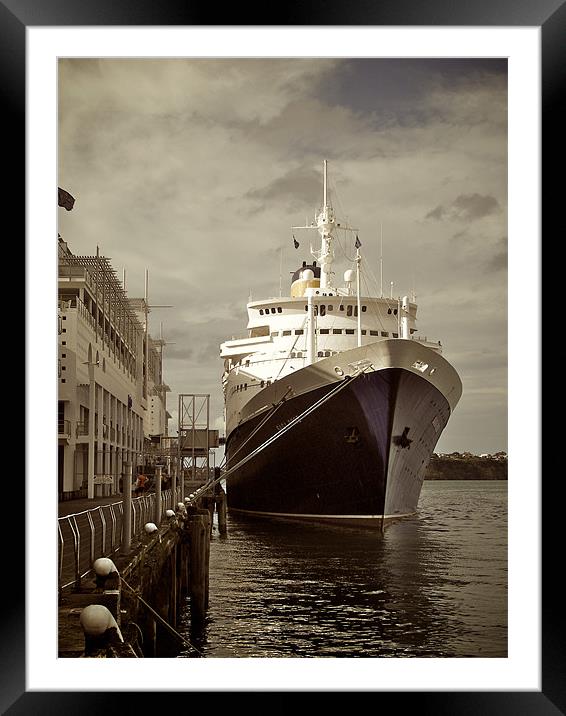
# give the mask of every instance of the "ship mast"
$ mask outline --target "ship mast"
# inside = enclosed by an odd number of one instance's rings
[[[320,280],[320,289],[332,289],[333,279],[332,265],[334,257],[333,245],[335,227],[350,231],[357,231],[356,229],[336,223],[336,217],[328,195],[328,162],[324,159],[323,166],[323,204],[316,218],[316,222],[309,225],[291,227],[294,229],[317,229],[321,238],[321,247],[319,251],[313,251],[312,254],[317,260],[320,266],[321,273]]]
[[[333,233],[335,226],[335,217],[333,207],[328,203],[327,182],[327,160],[324,160],[323,167],[323,205],[321,210],[317,217],[317,226],[321,239],[321,248],[318,255],[318,258],[321,269],[320,288],[324,289],[332,286],[332,266],[334,255],[332,244],[334,238]]]

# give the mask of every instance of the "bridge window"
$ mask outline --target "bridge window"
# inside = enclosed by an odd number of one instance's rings
[[[354,316],[358,317],[358,307],[357,304],[354,308]]]
[[[342,329],[334,329],[333,328],[332,333],[337,335],[339,334],[342,334]]]
[[[318,357],[323,357],[323,353],[322,351],[318,351],[317,356]]]
[[[260,309],[259,311],[260,315],[263,315],[264,312],[263,309]]]
[[[355,334],[354,333],[354,329],[345,329],[345,333],[351,335]]]
[[[368,306],[364,305],[362,307],[362,312],[366,312],[367,311],[367,307]]]
[[[331,303],[329,306],[328,304],[327,310],[330,312],[334,311],[333,310],[333,306]]]
[[[347,308],[347,316],[352,316],[353,309],[352,305],[348,305]]]
[[[385,331],[382,331],[381,334],[382,337],[387,337],[389,336],[389,332]]]
[[[282,313],[282,307],[277,307],[277,311],[278,313]]]
[[[340,311],[344,311],[345,309],[345,307],[342,303],[340,306]]]
[[[379,336],[379,331],[374,330],[370,330],[370,335],[373,336]]]
[[[366,335],[367,334],[367,330],[366,329],[362,329],[362,335]]]
[[[320,334],[329,334],[330,332],[330,330],[328,329],[320,329]]]
[[[326,314],[326,304],[325,306],[324,304],[320,306],[320,315],[323,316]]]
[[[274,314],[276,313],[276,311],[275,307],[272,307],[271,309],[271,313]]]
[[[397,338],[398,338],[398,333],[394,333],[396,332],[392,333],[392,337]]]
[[[290,330],[286,330],[282,331],[282,333],[283,336],[288,336],[292,335],[292,331]]]
[[[303,329],[299,329],[295,330],[295,335],[303,335],[304,331]]]

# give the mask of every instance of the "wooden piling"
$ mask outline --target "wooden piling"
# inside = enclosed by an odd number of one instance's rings
[[[187,522],[190,544],[190,586],[189,591],[191,599],[191,616],[193,620],[203,621],[208,604],[209,580],[210,514],[208,510],[194,508],[189,515]]]
[[[224,490],[220,490],[216,497],[216,507],[218,519],[218,523],[219,533],[224,535],[227,531],[226,509],[226,505],[227,499]]]

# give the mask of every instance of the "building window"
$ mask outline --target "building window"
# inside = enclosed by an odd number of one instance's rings
[[[320,315],[323,316],[326,314],[326,305],[321,305],[320,308]]]
[[[290,330],[284,330],[282,333],[283,336],[288,336],[292,335],[292,331]]]
[[[66,353],[62,353],[62,358],[66,358]]]
[[[333,328],[332,333],[336,335],[341,334],[342,334],[342,329],[334,329]]]
[[[318,351],[317,356],[319,357],[323,357],[323,353],[322,351]]]
[[[263,379],[260,383],[260,387],[263,388],[265,384],[264,380]]]
[[[329,306],[328,304],[327,310],[330,312],[334,311],[333,310],[333,306],[331,303]]]
[[[367,334],[367,330],[366,329],[362,329],[362,335],[366,335]]]
[[[398,311],[397,309],[394,309],[393,312],[394,315],[397,315]]]
[[[331,354],[331,352],[327,350],[328,351],[324,351],[324,355],[325,357],[329,357]]]
[[[66,341],[62,341],[62,345],[66,345]]]
[[[353,335],[354,333],[354,329],[345,329],[345,333],[349,335]]]
[[[366,312],[367,311],[367,307],[368,306],[364,305],[362,307],[362,312]]]
[[[357,317],[358,315],[358,308],[357,304],[354,308],[354,316]]]
[[[303,357],[303,353],[301,352],[297,352],[296,358],[297,356],[297,358],[301,358]]]
[[[278,336],[278,332],[272,332],[271,335],[271,337],[276,337]]]
[[[392,333],[392,335],[394,338],[398,338],[398,333]]]
[[[68,317],[64,316],[63,315],[62,320],[67,320],[67,318]]]
[[[305,305],[304,310],[307,311],[308,311],[308,305]]]
[[[64,365],[62,365],[61,368],[62,371],[65,371],[66,370],[66,366]]]
[[[62,379],[61,380],[62,383],[66,383],[66,379],[64,378]]]
[[[345,306],[341,304],[340,307],[340,311],[344,311],[345,310]]]
[[[348,305],[347,308],[347,316],[350,317],[352,316],[353,309],[352,305]]]

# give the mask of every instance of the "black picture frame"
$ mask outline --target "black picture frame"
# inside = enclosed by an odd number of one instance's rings
[[[528,26],[541,28],[542,74],[542,198],[543,228],[557,227],[557,241],[563,240],[556,214],[563,203],[558,196],[564,182],[554,179],[559,175],[565,120],[560,101],[565,86],[566,8],[563,0],[478,0],[474,2],[437,0],[420,3],[415,0],[383,0],[372,3],[362,0],[313,0],[309,3],[293,0],[282,5],[281,12],[266,20],[254,5],[213,6],[188,0],[138,0],[134,3],[120,3],[116,0],[0,0],[0,68],[4,106],[3,118],[5,150],[13,153],[4,172],[11,188],[4,206],[25,225],[24,202],[18,200],[25,192],[26,28],[46,26],[176,26],[312,25],[321,26]],[[421,713],[448,714],[566,714],[566,671],[564,641],[566,637],[561,591],[556,582],[563,542],[561,531],[561,503],[555,492],[555,484],[543,490],[541,464],[542,522],[542,691],[443,692],[379,692],[379,709],[384,708],[384,698],[397,708],[413,708]],[[98,714],[125,708],[135,709],[133,692],[27,692],[25,680],[25,536],[20,522],[6,534],[4,578],[4,606],[1,613],[0,662],[0,711],[9,714]],[[10,506],[26,504],[24,479],[10,480]],[[177,696],[184,700],[184,708],[190,709],[190,693],[173,692],[157,708],[176,709]],[[149,693],[140,693],[144,710],[152,709]],[[26,448],[33,436],[26,430]],[[549,473],[549,478],[558,479],[560,474]],[[26,392],[27,407],[30,411],[30,397]],[[15,232],[8,239],[15,243]],[[222,23],[215,22],[222,15]]]

